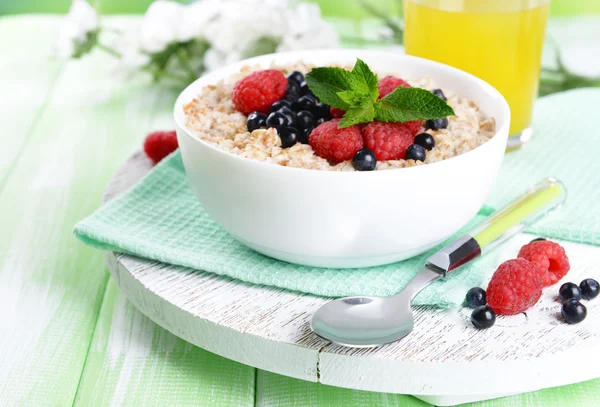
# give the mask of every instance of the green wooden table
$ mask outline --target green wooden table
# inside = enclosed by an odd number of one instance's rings
[[[172,128],[171,109],[177,94],[172,90],[150,87],[142,80],[121,80],[111,68],[110,57],[97,52],[80,61],[63,62],[50,59],[49,55],[59,22],[57,17],[0,17],[0,224],[2,232],[0,245],[0,406],[270,406],[424,406],[428,404],[409,396],[374,393],[335,388],[279,376],[230,361],[194,347],[157,326],[128,303],[108,276],[101,253],[82,246],[71,235],[72,225],[98,207],[107,182],[132,151],[139,148],[147,131]],[[472,406],[600,406],[600,379],[588,382],[476,404]],[[114,17],[110,21],[115,24],[130,24],[132,20]]]

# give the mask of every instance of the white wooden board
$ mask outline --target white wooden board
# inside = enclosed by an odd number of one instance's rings
[[[540,302],[526,314],[499,318],[493,329],[476,331],[469,321],[469,309],[440,310],[428,307],[415,307],[416,325],[414,332],[400,342],[371,349],[351,349],[333,345],[313,334],[308,327],[311,315],[329,299],[290,292],[272,287],[251,285],[209,273],[159,263],[122,254],[107,253],[106,258],[111,274],[130,301],[155,322],[176,335],[200,347],[233,360],[265,370],[301,379],[347,388],[414,395],[442,406],[531,391],[600,377],[600,360],[592,362],[600,350],[600,298],[587,303],[589,317],[579,325],[568,325],[560,320],[560,304],[554,300],[559,285],[546,289]],[[571,259],[572,269],[567,280],[577,282],[588,277],[599,278],[600,248],[585,245],[562,242]],[[107,200],[126,190],[151,169],[151,162],[141,153],[136,153],[116,174],[106,191]],[[533,237],[524,234],[514,238],[502,248],[506,259],[513,257],[521,245]]]

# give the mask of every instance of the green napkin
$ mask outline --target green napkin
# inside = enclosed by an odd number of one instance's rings
[[[104,206],[75,227],[75,235],[86,244],[101,249],[127,253],[164,262],[207,271],[249,282],[325,296],[370,295],[390,295],[399,291],[422,266],[430,252],[402,262],[384,266],[356,269],[331,269],[306,267],[275,260],[257,253],[237,242],[217,225],[203,210],[188,185],[180,155],[175,153],[161,163],[131,190]],[[545,176],[554,174],[565,182],[570,191],[569,204],[532,230],[552,237],[597,244],[600,231],[600,191],[593,179],[599,172],[595,151],[600,154],[599,130],[587,127],[594,115],[592,106],[600,106],[600,91],[583,90],[545,98],[538,103],[535,124],[536,132],[532,142],[520,151],[508,154],[490,202],[492,206],[502,205]],[[497,250],[470,266],[454,273],[451,278],[436,282],[419,294],[414,303],[449,307],[459,305],[467,290],[483,281],[501,260]],[[480,222],[484,217],[480,214],[471,224]]]

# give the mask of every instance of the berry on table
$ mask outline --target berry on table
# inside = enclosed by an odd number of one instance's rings
[[[314,118],[313,114],[308,111],[301,111],[297,112],[296,117],[296,123],[298,128],[302,129],[310,127],[312,128],[313,124]]]
[[[470,308],[476,308],[486,304],[486,291],[479,287],[472,287],[467,293],[465,299],[466,305]]]
[[[441,118],[443,119],[427,120],[425,123],[425,128],[435,130],[445,129],[447,128],[449,123],[447,118]]]
[[[289,109],[291,109],[291,103],[288,101],[284,99],[280,100],[279,100],[273,103],[269,109],[269,113],[271,113],[279,110],[285,107]]]
[[[435,140],[432,135],[431,135],[427,133],[421,133],[416,136],[414,140],[414,143],[421,146],[427,150],[432,150],[432,149],[435,145]]]
[[[144,144],[144,150],[147,156],[155,163],[159,162],[178,148],[178,143],[176,133],[176,131],[157,131],[149,134],[146,138]]]
[[[478,329],[485,329],[489,328],[494,325],[496,319],[496,315],[493,309],[485,304],[474,309],[471,315],[471,321],[474,326]]]
[[[298,84],[298,85],[305,81],[304,75],[300,72],[298,71],[294,71],[290,73],[287,75],[288,80],[292,80]]]
[[[363,148],[356,152],[353,158],[353,167],[358,171],[371,171],[376,168],[377,160],[375,155],[369,148]]]
[[[408,83],[401,79],[389,76],[379,80],[378,85],[379,96],[378,99],[380,99],[384,97],[393,91],[397,88],[401,86],[407,88],[412,87]]]
[[[403,123],[399,123],[391,122],[387,123],[374,121],[366,125],[362,130],[365,146],[374,152],[378,161],[394,160],[403,159],[407,150],[413,143],[413,136]]]
[[[522,247],[519,252],[518,257],[528,260],[534,264],[538,268],[538,273],[541,277],[544,286],[549,286],[554,284],[564,277],[570,269],[569,260],[564,250],[558,243],[547,241],[538,241],[532,242]]]
[[[425,149],[421,146],[417,144],[411,144],[407,149],[405,155],[405,160],[425,161],[426,157],[426,153]]]
[[[442,100],[447,101],[447,99],[446,97],[441,89],[435,89],[431,91],[433,94],[441,98]]]
[[[525,311],[531,307],[540,299],[542,292],[542,284],[538,272],[537,267],[529,261],[522,258],[509,260],[500,265],[492,277],[487,289],[487,300],[489,305],[497,314],[506,315],[511,315],[520,313]]]
[[[333,163],[338,163],[343,161],[352,159],[358,150],[363,149],[363,139],[359,127],[355,125],[347,128],[338,128],[339,119],[334,119],[321,124],[313,130],[309,138],[309,143],[316,155],[325,159]]]
[[[247,115],[254,111],[258,111],[267,113],[270,106],[278,100],[284,97],[287,88],[288,82],[284,75],[280,71],[273,69],[269,69],[251,73],[237,82],[233,88],[231,97],[236,109],[242,113]]]
[[[559,297],[562,302],[566,301],[570,299],[574,299],[579,300],[582,296],[581,290],[579,286],[571,282],[567,282],[562,285],[559,290]]]
[[[587,314],[587,308],[576,299],[570,299],[563,303],[561,310],[562,315],[569,324],[576,324],[582,322],[586,318]]]
[[[282,144],[282,148],[287,148],[293,146],[297,141],[298,136],[300,131],[293,127],[282,127],[278,132]]]
[[[267,116],[263,113],[255,111],[255,112],[250,113],[247,118],[247,128],[249,132],[251,132],[262,127],[266,127],[266,120]]]
[[[280,111],[270,113],[266,120],[266,126],[269,128],[274,128],[278,130],[283,127],[291,126],[292,123],[289,121],[289,117]]]
[[[310,111],[313,106],[316,105],[316,100],[312,97],[308,95],[304,95],[298,99],[298,101],[292,104],[292,107],[295,111],[299,111],[304,110]]]
[[[600,289],[599,282],[593,279],[589,278],[584,280],[580,284],[581,291],[583,299],[590,300],[595,298],[599,295]]]

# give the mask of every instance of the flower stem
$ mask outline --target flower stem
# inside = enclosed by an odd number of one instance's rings
[[[185,48],[179,48],[176,54],[183,67],[187,72],[190,79],[194,80],[198,77],[195,70],[191,64],[189,58],[189,54]]]
[[[116,58],[120,59],[122,56],[122,54],[115,50],[99,42],[97,42],[96,45],[98,48],[106,52]]]

